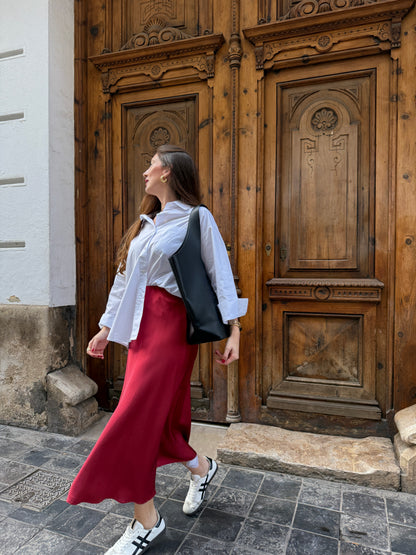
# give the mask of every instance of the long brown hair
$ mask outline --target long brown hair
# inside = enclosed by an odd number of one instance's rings
[[[163,167],[167,167],[171,170],[168,179],[168,183],[178,199],[183,202],[192,206],[200,205],[200,184],[198,172],[191,156],[183,148],[173,145],[166,144],[159,146],[156,152],[161,162]],[[116,263],[119,273],[124,273],[126,267],[126,263],[128,252],[132,239],[138,235],[142,227],[142,222],[139,217],[128,230],[121,240],[116,257]],[[161,211],[161,205],[159,200],[156,196],[145,194],[141,202],[139,209],[139,214],[146,214],[153,218],[158,213]]]

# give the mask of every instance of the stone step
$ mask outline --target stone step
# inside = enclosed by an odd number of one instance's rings
[[[388,438],[370,437],[361,439],[291,431],[276,427],[246,423],[237,423],[230,426],[224,438],[217,448],[217,458],[225,463],[322,479],[347,482],[369,487],[393,490],[400,490],[400,468],[396,460],[392,443]]]

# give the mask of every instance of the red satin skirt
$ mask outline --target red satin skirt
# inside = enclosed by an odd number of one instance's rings
[[[197,455],[188,443],[191,425],[190,378],[198,347],[186,343],[186,312],[182,300],[157,287],[146,288],[143,314],[137,339],[131,342],[129,346],[125,378],[119,403],[98,441],[72,484],[67,500],[71,505],[83,502],[98,503],[108,498],[114,499],[121,503],[133,502],[143,504],[155,496],[155,479],[157,467],[171,463],[189,461]]]

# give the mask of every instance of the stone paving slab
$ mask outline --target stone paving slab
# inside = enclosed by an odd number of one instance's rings
[[[158,470],[156,503],[167,524],[167,533],[162,542],[148,554],[195,555],[207,554],[230,555],[416,555],[416,495],[387,490],[224,464],[220,464],[218,472],[208,490],[207,498],[199,512],[190,518],[182,513],[182,505],[188,486],[187,472],[181,464],[164,466]],[[4,476],[13,483],[0,492],[0,555],[103,555],[128,525],[133,511],[133,504],[120,504],[110,499],[96,505],[84,503],[77,506],[69,506],[65,500],[70,481],[67,473],[60,475],[41,466],[35,467],[28,480],[40,488],[47,486],[49,478],[56,476],[66,480],[66,485],[54,490],[55,499],[47,506],[35,508],[26,500],[17,501],[7,497],[7,491],[27,480],[24,474],[16,481],[16,460],[3,458],[13,477],[9,478],[6,470]],[[28,444],[29,451],[46,449],[49,461],[60,460],[65,454],[85,457],[94,442],[75,439],[48,433],[41,442],[36,431],[37,442],[25,429],[20,439],[17,428],[2,426],[0,436],[11,442]],[[22,446],[10,443],[8,453],[14,455]],[[52,480],[50,490],[57,484]],[[37,461],[44,466],[44,458]]]
[[[28,507],[39,509],[44,509],[50,505],[65,492],[69,489],[71,482],[59,475],[45,470],[38,469],[31,474],[0,493],[1,498],[23,504]]]
[[[333,480],[341,480],[366,486],[397,490],[400,488],[400,468],[396,460],[392,443],[388,438],[370,437],[360,439],[292,431],[276,427],[246,423],[237,423],[230,426],[226,435],[218,448],[218,459],[224,463],[288,473],[298,475]]]

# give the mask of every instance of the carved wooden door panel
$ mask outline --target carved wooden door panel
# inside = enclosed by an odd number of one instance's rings
[[[177,87],[168,87],[158,91],[141,91],[115,95],[112,100],[113,125],[117,130],[121,129],[121,133],[114,133],[112,142],[113,158],[113,183],[120,185],[113,188],[114,232],[114,245],[118,243],[122,234],[135,220],[139,212],[139,206],[144,193],[143,173],[149,165],[150,161],[158,146],[167,143],[179,145],[188,150],[197,161],[200,147],[204,153],[209,149],[208,133],[198,133],[199,121],[208,120],[210,107],[209,91],[205,85],[195,84],[190,86],[182,85],[179,92]],[[200,411],[210,405],[207,396],[211,365],[207,359],[207,349],[201,349],[197,359],[192,377],[192,394],[195,400],[194,404]],[[109,368],[111,388],[109,390],[112,408],[116,404],[121,391],[126,363],[127,349],[114,344]],[[203,175],[210,174],[209,159],[199,161],[200,170]],[[206,189],[203,194],[207,197]]]
[[[155,98],[154,92],[150,95],[142,92],[141,94],[117,95],[113,100],[113,114],[116,127],[121,129],[121,134],[115,134],[112,145],[114,158],[113,167],[115,182],[122,185],[113,189],[113,208],[115,216],[114,223],[120,224],[115,230],[115,249],[121,235],[138,217],[140,202],[144,195],[144,186],[143,173],[148,167],[157,147],[166,143],[176,144],[186,149],[195,157],[196,153],[196,106],[197,94],[175,98],[175,90],[163,92],[163,98]],[[127,349],[114,343],[110,365],[111,373],[109,381],[112,386],[109,391],[111,408],[115,407],[122,388],[127,358]]]
[[[284,410],[379,420],[385,401],[385,384],[380,384],[378,368],[383,367],[387,337],[384,294],[387,278],[384,257],[387,247],[386,237],[388,194],[385,166],[376,162],[389,158],[388,141],[377,140],[381,132],[388,129],[388,104],[384,114],[377,103],[388,97],[388,60],[383,58],[364,63],[325,64],[319,68],[295,69],[267,75],[265,89],[266,146],[265,157],[272,162],[265,166],[264,243],[264,294],[271,311],[265,311],[266,346],[265,368],[271,368],[263,377],[263,398],[269,412]]]

